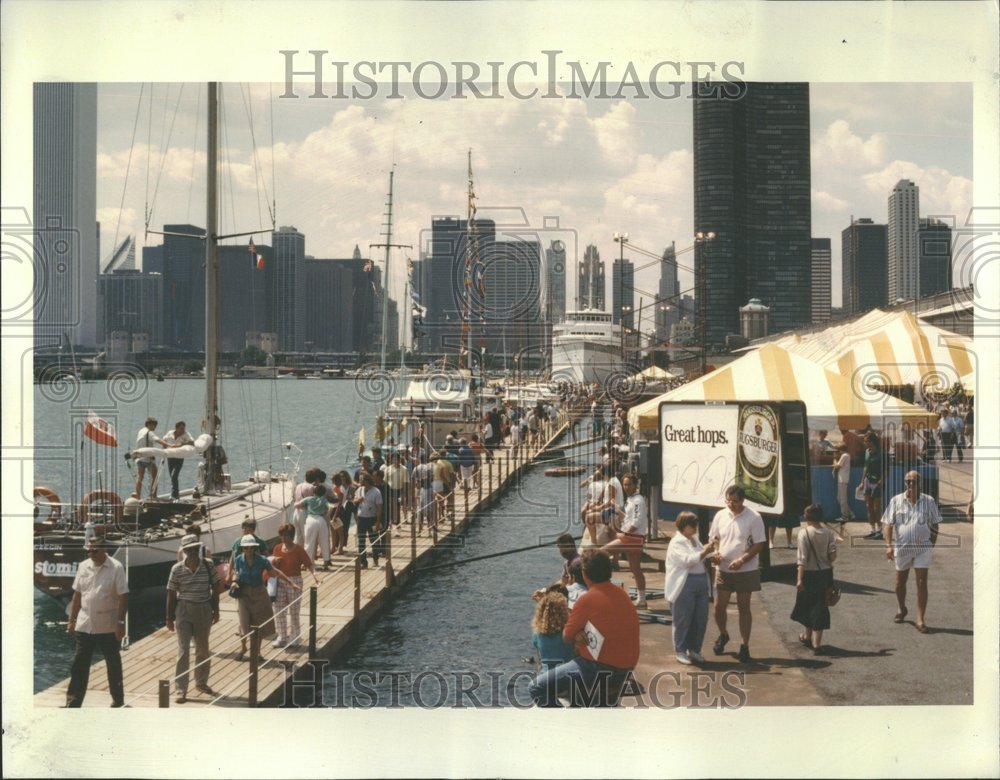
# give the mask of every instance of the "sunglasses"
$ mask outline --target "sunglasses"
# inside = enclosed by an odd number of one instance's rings
[[[904,484],[918,484],[920,480],[911,479],[909,480],[904,480]]]

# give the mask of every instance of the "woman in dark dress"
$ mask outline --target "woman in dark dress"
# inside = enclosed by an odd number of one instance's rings
[[[834,532],[820,525],[824,519],[822,508],[815,503],[805,508],[803,526],[798,536],[797,557],[797,592],[795,604],[791,614],[791,619],[802,624],[806,630],[798,636],[801,643],[816,652],[820,649],[824,630],[830,628],[830,612],[825,602],[825,589],[833,583],[833,570],[832,565],[836,558],[836,546]]]

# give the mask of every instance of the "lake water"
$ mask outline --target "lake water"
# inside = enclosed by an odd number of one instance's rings
[[[478,698],[496,704],[508,704],[507,684],[514,675],[516,701],[526,702],[526,672],[535,668],[521,659],[532,655],[530,622],[534,606],[529,593],[559,576],[561,562],[553,546],[479,562],[430,571],[416,579],[367,631],[365,637],[329,672],[323,692],[327,705],[364,704],[374,697],[365,693],[367,683],[358,673],[397,672],[397,676],[372,685],[380,705],[391,702],[395,685],[399,704],[409,704],[438,700],[438,676],[426,674],[415,695],[406,678],[432,671],[450,681],[455,672],[502,676],[497,696],[486,690]],[[95,471],[101,469],[103,483],[125,497],[135,483],[123,457],[148,414],[159,418],[158,434],[166,433],[179,418],[195,433],[202,415],[204,382],[186,379],[144,383],[104,382],[34,387],[36,460],[34,484],[49,486],[67,501],[97,486]],[[224,380],[219,383],[223,438],[233,480],[245,477],[252,468],[280,468],[284,442],[293,441],[302,451],[301,470],[316,465],[330,471],[352,462],[357,454],[358,431],[364,426],[368,445],[372,444],[377,406],[370,388],[348,380]],[[565,530],[580,531],[567,523],[577,516],[581,494],[574,479],[545,477],[540,466],[528,471],[519,490],[512,489],[473,525],[460,548],[444,553],[437,562],[489,554],[550,540]],[[66,677],[72,652],[61,605],[34,590],[35,691]],[[80,447],[81,431],[88,409],[115,423],[120,444],[117,448]],[[130,615],[130,634],[135,640],[162,625],[162,607]],[[196,466],[187,463],[181,475],[182,489],[193,485]],[[454,696],[454,685],[446,684],[448,697]]]

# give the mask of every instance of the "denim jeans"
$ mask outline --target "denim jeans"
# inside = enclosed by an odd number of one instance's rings
[[[358,516],[357,520],[356,531],[357,543],[359,556],[365,557],[366,553],[366,538],[371,540],[373,556],[377,562],[379,552],[378,543],[374,529],[375,523],[375,518]]]
[[[175,499],[179,498],[179,475],[184,464],[184,460],[180,458],[167,458],[167,467],[171,482],[171,497]]]
[[[539,674],[529,686],[529,694],[538,707],[560,707],[559,697],[569,698],[572,706],[615,706],[620,698],[621,690],[629,675],[631,670],[614,668],[579,656],[572,660]]]

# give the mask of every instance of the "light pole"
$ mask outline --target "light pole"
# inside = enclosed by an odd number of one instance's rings
[[[700,273],[697,281],[699,338],[701,357],[701,375],[705,374],[707,366],[707,349],[706,294],[707,271],[703,252],[696,251],[695,255],[696,271],[700,269]],[[717,235],[713,232],[706,232],[698,231],[695,235],[695,247],[714,240]]]
[[[614,241],[619,243],[620,247],[619,270],[619,321],[621,340],[621,356],[624,361],[625,347],[624,310],[624,246],[629,240],[629,234],[614,232]]]

